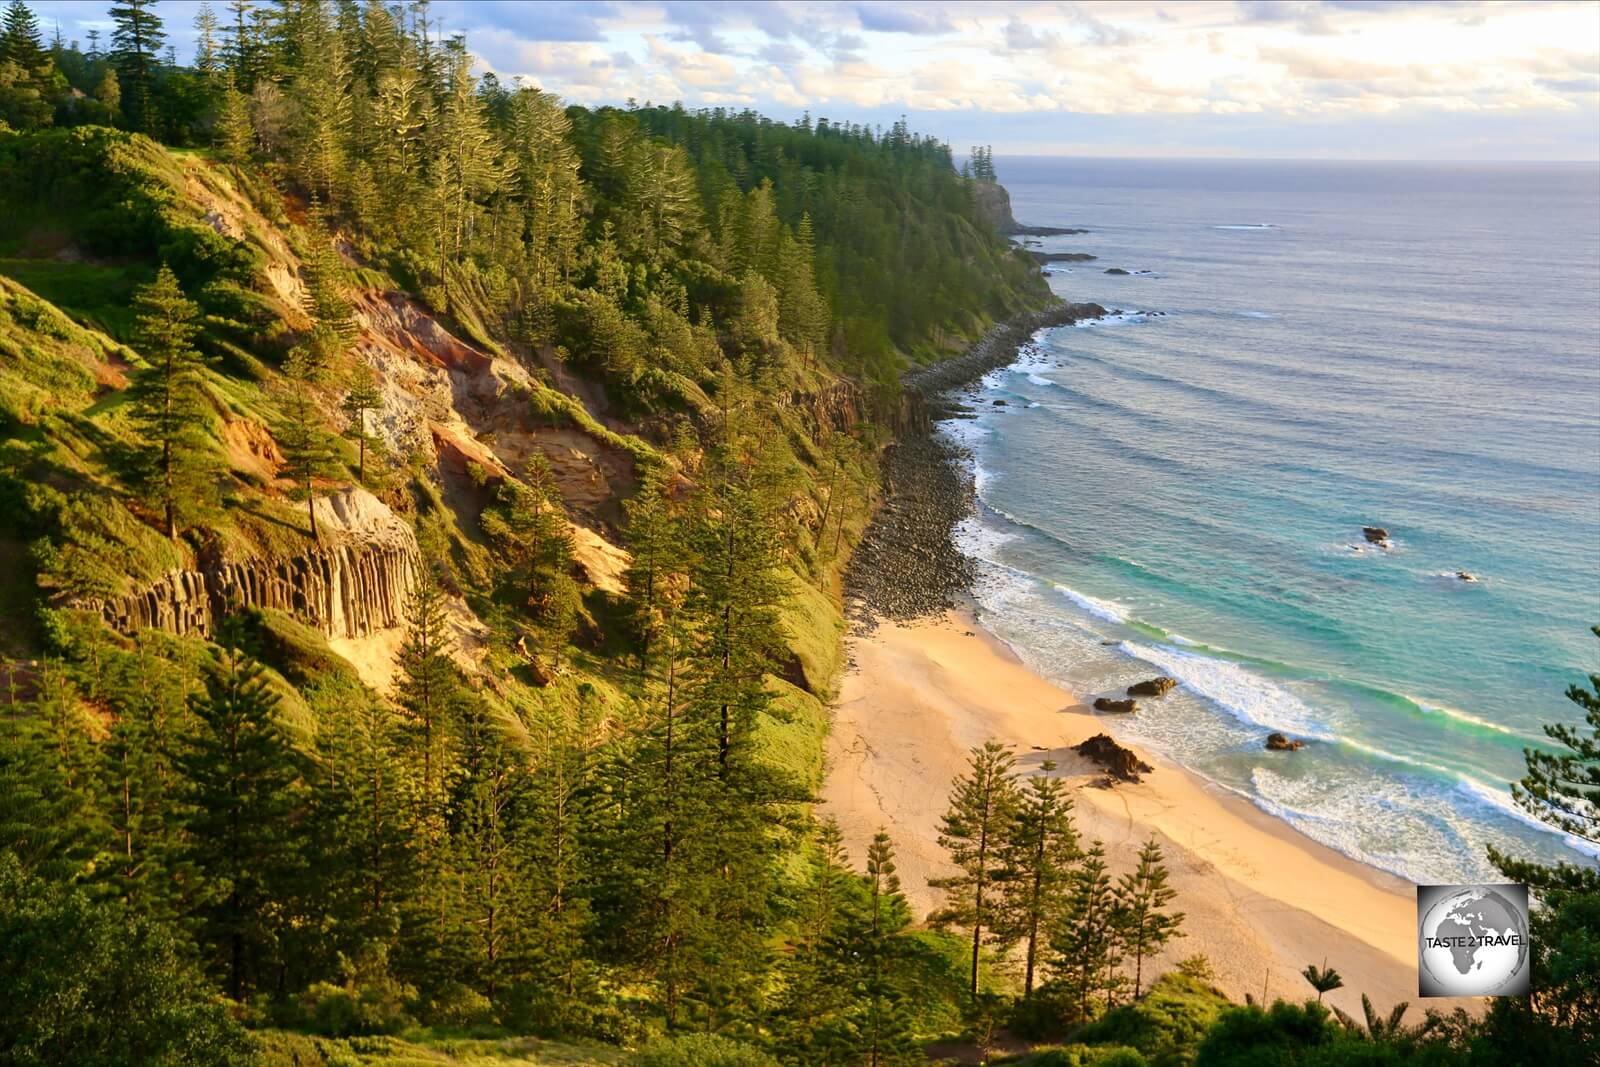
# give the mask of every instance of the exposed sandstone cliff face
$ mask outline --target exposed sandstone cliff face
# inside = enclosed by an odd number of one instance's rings
[[[252,558],[214,561],[197,570],[175,570],[142,590],[120,597],[79,601],[72,606],[99,613],[111,627],[127,634],[149,627],[180,635],[212,635],[216,620],[234,606],[266,608],[287,612],[333,638],[356,638],[403,626],[406,601],[417,579],[418,549],[412,530],[369,492],[354,486],[316,501],[318,523],[324,535],[319,546],[299,556],[283,559]]]
[[[375,368],[384,397],[382,408],[372,419],[372,428],[397,455],[421,452],[438,468],[454,501],[474,515],[502,479],[522,477],[532,456],[541,454],[550,467],[580,547],[593,543],[595,553],[579,552],[578,560],[593,584],[607,589],[612,565],[590,566],[603,555],[627,555],[605,538],[604,529],[619,518],[616,501],[635,482],[634,458],[579,429],[541,424],[529,397],[540,387],[520,361],[476,349],[446,330],[425,308],[403,293],[368,291],[356,295],[355,316],[362,329],[356,350]]]

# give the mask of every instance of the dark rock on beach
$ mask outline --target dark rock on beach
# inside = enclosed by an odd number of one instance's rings
[[[1265,749],[1275,751],[1296,751],[1305,747],[1305,742],[1300,740],[1292,740],[1282,733],[1274,732],[1266,738]]]
[[[1121,713],[1134,713],[1137,708],[1137,701],[1132,699],[1119,700],[1105,697],[1100,697],[1095,700],[1093,704],[1094,709],[1099,711]]]
[[[1152,773],[1153,767],[1140,759],[1134,751],[1123,746],[1108,735],[1098,734],[1075,746],[1074,750],[1102,767],[1115,779],[1135,783],[1140,782],[1140,773]]]
[[[996,399],[991,403],[996,407],[1001,407],[1008,406],[1008,402],[1003,399]]]
[[[1126,691],[1130,697],[1161,697],[1177,685],[1176,681],[1168,677],[1158,677],[1149,680],[1137,683],[1129,687]]]
[[[1040,329],[1103,316],[1107,311],[1097,304],[1055,304],[1039,312],[1027,313],[994,327],[962,354],[904,375],[898,410],[886,414],[899,439],[885,449],[880,461],[883,501],[855,551],[845,575],[846,596],[852,618],[867,625],[880,616],[904,621],[944,612],[972,582],[972,563],[952,544],[951,529],[971,512],[973,501],[970,476],[960,463],[960,452],[931,432],[935,420],[972,416],[974,411],[949,397],[951,391],[972,383],[990,371],[1015,361],[1019,349]]]
[[[1014,363],[1020,348],[1040,329],[1104,317],[1108,312],[1103,306],[1092,303],[1073,304],[1058,303],[1042,311],[1021,315],[993,327],[962,354],[915,370],[904,376],[901,382],[911,422],[925,429],[927,420],[947,417],[943,413],[950,401],[941,401],[937,395],[975,382],[990,371]],[[899,427],[903,430],[918,428],[914,425]]]
[[[911,433],[887,447],[880,462],[884,499],[852,557],[846,573],[846,588],[853,615],[868,621],[878,617],[906,620],[937,614],[953,606],[955,595],[969,587],[973,574],[971,562],[957,550],[950,537],[951,528],[965,517],[970,508],[968,484],[952,447],[925,431]]]

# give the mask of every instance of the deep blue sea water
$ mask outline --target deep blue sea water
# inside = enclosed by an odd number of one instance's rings
[[[1089,700],[1160,672],[1181,680],[1181,688],[1110,726],[1244,796],[1323,843],[1419,883],[1489,877],[1485,842],[1544,859],[1595,862],[1576,842],[1537,827],[1513,806],[1507,790],[1545,721],[1580,721],[1563,690],[1600,666],[1600,644],[1587,628],[1600,620],[1600,167],[1585,166],[1000,159],[997,164],[1021,222],[1088,228],[1090,234],[1041,238],[1041,249],[1092,252],[1097,261],[1047,267],[1058,294],[1132,312],[1100,324],[1044,331],[1019,363],[984,380],[978,419],[945,424],[971,451],[977,475],[979,514],[961,529],[962,545],[980,559],[979,617],[1032,665]],[[1312,742],[1296,754],[1263,751],[1270,729]],[[1362,525],[1387,527],[1392,549],[1365,546]],[[1107,267],[1152,273],[1110,277]]]

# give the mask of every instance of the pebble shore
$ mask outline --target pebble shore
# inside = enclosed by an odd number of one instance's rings
[[[993,370],[1014,363],[1018,351],[1039,329],[1104,316],[1108,311],[1097,304],[1062,304],[996,324],[961,355],[907,373],[901,378],[911,416],[897,441],[886,448],[881,460],[882,503],[854,553],[845,576],[846,602],[853,622],[869,630],[879,618],[906,621],[942,613],[954,604],[954,597],[969,588],[973,577],[972,562],[955,547],[951,529],[971,512],[974,487],[959,450],[933,432],[936,421],[969,413],[951,394]]]

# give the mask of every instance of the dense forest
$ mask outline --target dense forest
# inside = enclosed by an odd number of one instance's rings
[[[853,867],[834,827],[813,817],[830,689],[841,666],[841,571],[878,498],[876,456],[899,419],[899,372],[959,350],[995,322],[1052,301],[1034,264],[993,231],[973,202],[972,183],[996,180],[987,149],[962,174],[946,145],[906,129],[647,104],[586,110],[477,70],[463,38],[440,38],[426,4],[304,0],[200,6],[195,54],[179,61],[153,0],[114,3],[110,38],[48,42],[29,6],[10,0],[0,30],[0,940],[0,1064],[330,1064],[483,1055],[531,1063],[872,1064],[923,1062],[934,1038],[986,1041],[998,1025],[1074,1042],[1037,1063],[1194,1062],[1229,1063],[1270,1038],[1291,1062],[1492,1062],[1507,1047],[1540,1047],[1557,1064],[1595,1038],[1593,964],[1594,885],[1548,883],[1575,977],[1540,1004],[1407,1027],[1337,1018],[1317,1005],[1231,1006],[1210,985],[1203,957],[1157,979],[1150,961],[1182,928],[1155,842],[1116,880],[1098,843],[1080,840],[1057,779],[1017,780],[1008,750],[986,745],[950,793],[946,907],[925,923],[905,902],[886,835]]]

